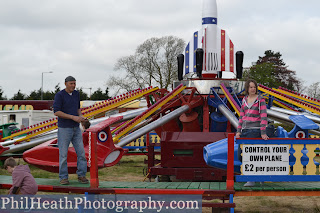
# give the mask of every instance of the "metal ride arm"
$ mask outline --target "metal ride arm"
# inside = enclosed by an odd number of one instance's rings
[[[215,93],[215,100],[217,107],[226,118],[227,116],[227,118],[234,127],[237,128],[238,124],[238,120],[234,115],[227,107],[217,94]],[[292,120],[290,118],[289,120],[289,115],[278,112],[277,111],[268,109],[267,111],[268,117],[275,119],[275,120],[288,122],[293,124]],[[320,120],[320,119],[315,117],[316,116],[309,116],[309,119],[314,120],[319,122]],[[320,132],[316,130],[310,130],[308,131],[319,136]],[[228,94],[224,94],[228,97]],[[287,113],[290,110],[286,110]],[[228,98],[229,101],[233,99],[230,99]],[[292,113],[296,113],[292,111]],[[215,92],[213,89],[212,91]]]
[[[293,98],[287,95],[286,95],[274,90],[262,85],[258,85],[258,90],[265,93],[275,97],[279,99],[287,102],[298,107],[302,108],[317,114],[320,115],[320,108],[316,106],[308,104],[299,100]]]
[[[188,105],[190,109],[183,113],[189,113],[194,108],[201,106],[203,106],[204,102],[204,100],[195,87],[188,87],[183,90],[183,94],[179,93],[177,96],[177,98],[173,100],[159,109],[158,112],[153,115],[140,123],[129,131],[128,134],[130,134],[134,131],[143,127],[159,118],[161,118],[170,112],[171,112],[183,105]],[[159,99],[155,98],[157,99],[155,100],[161,100]],[[169,119],[168,122],[170,121]]]
[[[268,118],[269,117],[270,117],[276,120],[280,121],[284,122],[282,121],[288,122],[293,124],[292,120],[290,118],[289,120],[289,115],[279,112],[280,109],[278,108],[279,109],[278,112],[274,110],[270,109],[267,109]],[[218,105],[219,110],[224,114],[224,116],[228,118],[228,119],[232,124],[235,128],[237,128],[238,120],[234,118],[234,115],[228,110],[222,108],[228,108],[223,104],[219,104],[221,105]],[[320,119],[314,116],[310,116],[304,115],[307,117],[312,120],[320,122]],[[319,136],[320,132],[316,130],[310,130],[308,131]],[[288,110],[282,109],[281,108],[282,112],[284,111],[289,114],[291,111],[293,114],[297,114],[296,112]],[[228,97],[226,93],[225,95]],[[230,117],[231,119],[231,120],[229,119]],[[229,98],[228,100],[230,101]],[[222,103],[222,100],[221,101]]]
[[[273,103],[274,103],[279,106],[283,108],[284,109],[286,109],[292,111],[297,111],[297,110],[285,103],[275,98],[273,99]],[[270,98],[266,97],[264,98],[268,99]]]
[[[158,90],[158,86],[154,88],[150,87],[142,90],[138,90],[107,100],[89,107],[84,108],[80,111],[82,111],[84,117],[89,118],[112,109],[113,109],[130,102],[138,98],[140,98],[149,93]],[[27,136],[20,138],[15,140],[15,144],[19,143],[23,141],[27,141],[36,136],[55,129],[57,128],[57,118],[51,119],[45,122],[40,123],[24,129],[21,131],[16,132],[9,136],[2,139],[3,140],[12,139],[23,134],[27,134]]]
[[[31,148],[45,142],[53,139],[57,137],[57,130],[53,130],[36,138],[32,138],[31,141],[27,142],[23,142],[19,144],[15,145],[12,144],[16,141],[12,140],[3,142],[0,146],[0,156],[6,154],[23,150],[30,148]],[[123,121],[124,120],[127,120],[137,116],[147,109],[148,108],[140,108],[142,109],[137,109],[125,112],[110,116],[96,119],[90,120],[91,124],[91,126],[95,126],[97,124],[101,123],[101,122],[113,117],[121,117]]]
[[[146,123],[142,124],[140,129],[136,130],[128,135],[120,139],[120,141],[117,145],[122,147],[145,134],[167,123],[168,122],[184,113],[187,113],[194,108],[202,105],[203,103],[203,98],[200,96],[196,96],[199,98],[195,98],[195,93],[199,94],[196,88],[191,88],[187,87],[186,90],[191,89],[189,92],[182,94],[180,93],[178,94],[178,98],[169,104],[164,106],[158,113],[146,121]],[[163,116],[159,118],[158,119],[159,114],[166,112],[173,109],[171,108],[174,108],[178,106],[182,106],[178,108]]]
[[[43,136],[38,138],[32,139],[32,141],[26,143],[22,143],[15,145],[12,144],[8,146],[5,146],[1,147],[0,145],[0,156],[3,155],[27,149],[35,146],[45,142],[49,140],[51,140],[57,137],[57,130],[54,130],[44,135]]]
[[[115,131],[116,136],[112,139],[115,143],[119,141],[121,137],[125,135],[127,133],[134,127],[139,123],[151,115],[160,108],[176,96],[187,87],[181,85],[176,88],[171,92],[164,97],[159,101],[150,107],[149,108],[146,112],[142,113],[141,115],[137,117],[121,128],[116,132]]]
[[[219,96],[214,89],[215,88],[211,88],[211,92],[212,92],[214,96],[212,99],[209,95],[208,98],[208,104],[216,108],[226,117],[234,128],[237,128],[239,123],[238,119],[230,110],[222,100]]]
[[[240,108],[234,99],[231,95],[227,88],[226,87],[222,82],[220,86],[220,87],[227,98],[229,102],[238,115],[239,117],[240,115]]]
[[[91,124],[91,126],[93,126],[111,117],[117,117],[121,116],[122,118],[122,120],[126,120],[131,119],[139,115],[147,109],[146,106],[145,108],[141,108],[133,110],[130,110],[130,111],[117,114],[109,116],[96,119],[90,120]],[[36,138],[38,142],[39,141],[42,141],[42,137],[45,137],[49,135],[52,136],[48,139],[47,137],[46,140],[50,140],[55,138],[57,130],[53,130],[43,134],[39,135],[39,137],[34,138],[30,139],[33,140],[27,143],[33,143]],[[1,150],[8,148],[12,144],[16,144],[15,148],[16,146],[17,148],[18,143],[17,145],[15,138],[14,140],[9,140],[0,143],[0,155],[2,152]],[[18,151],[19,151],[22,149],[20,148]]]
[[[219,107],[218,108],[225,117],[230,121],[231,125],[235,128],[237,128],[239,124],[239,121],[235,115],[231,112],[229,108],[228,108],[222,104],[221,104],[217,106]]]
[[[163,125],[169,121],[179,116],[183,113],[189,110],[191,108],[187,105],[185,105],[173,111],[151,123],[132,133],[127,136],[123,137],[117,145],[121,147],[122,147],[130,143],[137,138],[157,128],[158,127]]]
[[[314,98],[311,98],[305,95],[303,95],[299,93],[294,92],[282,87],[277,88],[279,89],[274,89],[274,90],[282,93],[293,97],[301,100],[307,103],[311,104],[315,106],[320,106],[320,101]]]
[[[276,111],[271,109],[267,109],[268,118],[269,117],[270,117],[280,122],[284,122],[294,124],[292,120],[288,117],[290,117],[290,115],[282,113],[283,112]],[[320,135],[320,132],[316,130],[312,129],[307,130],[311,133],[312,133],[316,135]],[[319,127],[320,129],[320,124],[317,124]]]
[[[88,109],[83,109],[82,112],[83,113],[85,117],[89,118],[99,114],[118,107],[128,103],[136,99],[140,98],[149,93],[154,91],[158,90],[158,87],[153,88],[151,87],[141,90],[136,91],[138,92],[131,93],[124,95],[117,96],[117,98],[113,99],[103,102],[106,104],[101,104],[94,105]]]
[[[287,114],[292,115],[303,115],[313,121],[320,124],[320,118],[318,116],[314,116],[309,114],[302,113],[290,110],[284,109],[277,107],[271,107],[270,110],[272,110]]]
[[[113,134],[119,130],[121,128],[129,124],[132,120],[129,120],[125,121],[120,124],[114,128],[111,132]]]

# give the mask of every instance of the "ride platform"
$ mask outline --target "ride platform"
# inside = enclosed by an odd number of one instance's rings
[[[112,194],[116,193],[121,194],[185,194],[196,194],[211,195],[215,193],[222,195],[227,194],[234,194],[234,190],[226,190],[226,182],[140,182],[106,181],[99,181],[99,188],[90,188],[90,183],[86,184],[82,184],[75,180],[70,180],[70,185],[62,185],[59,183],[59,179],[35,178],[36,182],[37,182],[39,191],[57,192],[66,193],[83,193],[85,192],[103,194]],[[9,189],[12,185],[12,176],[6,176],[0,175],[0,189]]]
[[[39,188],[39,191],[65,193],[83,193],[85,192],[101,194],[178,194],[201,194],[207,196],[215,194],[223,195],[232,194],[235,196],[320,196],[320,182],[266,182],[262,184],[257,182],[255,186],[251,187],[243,187],[244,183],[238,182],[234,182],[234,190],[227,190],[226,186],[226,182],[140,182],[106,181],[100,181],[99,188],[90,188],[90,183],[86,184],[82,184],[75,180],[70,180],[70,185],[62,185],[59,183],[59,179],[35,178]],[[12,185],[12,176],[6,176],[0,175],[0,189],[9,189]]]
[[[75,180],[70,180],[70,185],[61,185],[58,179],[35,178],[38,185],[38,190],[44,192],[67,193],[76,193],[83,194],[87,192],[91,194],[137,194],[160,195],[170,194],[201,195],[204,200],[210,200],[217,199],[222,200],[222,203],[202,202],[202,207],[221,208],[234,208],[233,198],[234,190],[226,190],[226,182],[127,182],[105,181],[100,181],[99,188],[90,188],[90,183],[86,184],[82,184]],[[12,185],[12,176],[0,176],[0,189],[9,189]]]

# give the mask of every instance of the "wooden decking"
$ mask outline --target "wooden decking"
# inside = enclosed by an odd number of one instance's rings
[[[99,188],[90,188],[90,184],[82,184],[75,180],[70,180],[70,185],[60,185],[59,180],[55,179],[35,178],[38,185],[39,191],[47,192],[68,193],[77,193],[84,194],[85,192],[97,194],[163,194],[161,195],[170,194],[180,194],[201,195],[203,199],[207,200],[218,199],[222,200],[222,203],[208,202],[202,202],[202,207],[223,208],[235,208],[235,203],[231,200],[231,202],[224,202],[229,200],[231,195],[233,199],[234,190],[226,190],[226,182],[122,182],[104,181],[100,181]],[[11,176],[0,176],[0,188],[5,189],[9,189],[12,185],[12,180]]]
[[[39,187],[39,191],[67,191],[71,192],[76,191],[80,191],[76,189],[78,189],[90,191],[94,190],[103,193],[103,192],[110,193],[111,190],[120,192],[122,190],[139,192],[139,190],[143,190],[150,191],[155,190],[157,191],[162,190],[164,194],[168,191],[172,191],[183,192],[187,194],[190,190],[190,194],[211,194],[214,192],[218,193],[219,192],[229,194],[233,194],[235,190],[226,190],[226,182],[126,182],[104,181],[100,181],[99,188],[97,189],[91,189],[89,184],[82,184],[75,180],[70,180],[70,185],[60,185],[59,180],[57,179],[36,178],[36,181]],[[7,188],[12,186],[12,180],[11,176],[0,176],[0,188]]]
[[[99,188],[111,188],[124,189],[128,188],[137,189],[169,189],[202,190],[222,190],[222,191],[226,190],[226,182],[130,182],[108,181],[100,181]],[[243,187],[244,183],[236,182],[234,185],[235,192],[246,191],[320,191],[320,182],[268,182],[261,184],[258,181],[254,187]],[[61,186],[58,179],[36,178],[37,184],[41,186]],[[70,185],[66,185],[62,187],[74,187],[89,188],[89,184],[82,184],[75,180],[70,180]],[[0,186],[12,184],[12,176],[5,176],[1,175],[0,178]]]

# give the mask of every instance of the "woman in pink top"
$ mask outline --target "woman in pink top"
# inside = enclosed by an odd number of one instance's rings
[[[237,129],[236,138],[262,138],[265,140],[269,139],[266,133],[267,123],[268,125],[267,116],[267,109],[265,99],[261,96],[256,93],[258,93],[257,88],[258,88],[256,80],[248,79],[245,84],[245,91],[246,95],[243,99],[240,114],[239,120],[239,124]],[[246,187],[250,187],[255,185],[255,182],[250,181],[243,185]]]
[[[250,79],[245,84],[245,91],[246,95],[243,99],[240,114],[239,120],[239,124],[237,130],[236,138],[244,137],[247,138],[262,138],[265,140],[269,139],[266,133],[266,128],[268,123],[267,118],[267,109],[265,99],[261,96],[257,94],[257,81]]]

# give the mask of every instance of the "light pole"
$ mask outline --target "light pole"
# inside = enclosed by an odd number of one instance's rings
[[[90,101],[91,99],[91,91],[92,87],[88,88],[82,88],[85,89],[89,89],[90,91],[90,96],[89,94]]]
[[[54,73],[51,71],[47,72],[42,72],[42,76],[41,85],[41,100],[43,100],[43,74],[46,73]]]

